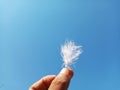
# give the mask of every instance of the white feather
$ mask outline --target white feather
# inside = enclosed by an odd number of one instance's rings
[[[64,63],[65,67],[69,67],[77,58],[78,60],[78,57],[82,52],[81,46],[76,46],[74,42],[72,41],[66,41],[64,45],[61,46],[61,53]]]

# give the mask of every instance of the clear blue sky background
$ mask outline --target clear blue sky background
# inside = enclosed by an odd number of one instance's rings
[[[63,44],[66,39],[75,41],[77,45],[82,45],[84,52],[80,57],[76,64],[72,67],[75,73],[70,85],[69,90],[120,90],[120,1],[118,0],[0,0],[0,90],[28,90],[28,87],[43,76],[51,74],[57,74],[61,69],[62,63],[62,59],[60,55],[60,48],[61,44]]]

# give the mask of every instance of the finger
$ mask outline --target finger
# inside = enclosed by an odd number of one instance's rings
[[[48,90],[49,87],[51,83],[56,76],[54,75],[49,75],[42,78],[42,79],[32,85],[29,90]]]
[[[73,75],[73,71],[69,68],[66,68],[62,69],[60,73],[59,73],[57,77],[56,75],[56,77],[52,82],[48,90],[67,90],[71,79]]]

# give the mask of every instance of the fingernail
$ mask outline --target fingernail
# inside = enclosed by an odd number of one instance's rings
[[[66,76],[71,78],[73,75],[73,70],[69,68],[63,68],[60,73],[61,74],[67,75]]]
[[[59,72],[62,73],[66,73],[66,68],[64,68]]]

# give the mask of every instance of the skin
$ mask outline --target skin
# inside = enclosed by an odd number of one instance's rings
[[[29,89],[30,90],[68,90],[69,84],[71,79],[73,75],[73,70],[69,68],[63,68],[57,76],[53,75],[49,75],[44,77],[32,85]]]

